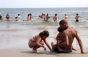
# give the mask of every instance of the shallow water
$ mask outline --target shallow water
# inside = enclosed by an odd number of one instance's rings
[[[34,36],[39,34],[38,33],[46,29],[47,30],[50,32],[50,35],[47,40],[49,43],[49,44],[53,41],[55,41],[55,38],[58,32],[57,29],[59,25],[58,26],[58,21],[57,23],[51,22],[52,23],[44,22],[40,21],[42,22],[36,24],[36,23],[19,22],[15,23],[17,22],[1,22],[0,25],[0,49],[15,48],[29,48],[28,45],[28,40]],[[69,25],[74,27],[78,32],[80,36],[81,40],[82,39],[84,47],[87,49],[88,47],[87,42],[88,44],[88,40],[87,37],[88,39],[88,34],[87,25],[83,25],[86,23],[78,22],[80,23],[70,22],[70,20],[67,21],[69,21]],[[73,44],[74,47],[77,48],[78,48],[78,44],[76,40],[75,40]],[[52,25],[53,24],[55,25]]]

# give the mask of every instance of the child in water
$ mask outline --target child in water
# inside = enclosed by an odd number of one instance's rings
[[[45,30],[41,32],[40,31],[39,35],[36,36],[31,39],[30,39],[28,43],[29,47],[33,49],[33,52],[37,53],[37,49],[41,47],[45,48],[43,49],[46,50],[46,49],[44,45],[44,42],[49,49],[51,52],[51,49],[49,45],[46,40],[49,35],[49,32]]]

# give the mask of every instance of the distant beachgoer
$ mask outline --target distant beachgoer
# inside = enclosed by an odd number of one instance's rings
[[[8,13],[6,16],[7,21],[9,21],[10,16],[9,15]]]
[[[2,20],[2,15],[0,13],[0,20]]]
[[[45,22],[46,19],[46,15],[44,14],[42,14],[42,17]]]
[[[44,42],[49,49],[51,52],[51,49],[49,45],[46,40],[49,35],[49,32],[45,30],[41,32],[40,31],[39,35],[36,36],[29,40],[29,44],[28,42],[29,47],[33,49],[33,52],[37,52],[37,49],[41,47],[45,48],[43,49],[46,50],[46,49],[44,45]]]
[[[67,20],[68,18],[67,14],[65,14],[64,19]]]
[[[42,15],[39,15],[39,18],[43,19],[45,21],[46,20],[46,16],[43,12]]]
[[[46,23],[49,19],[50,18],[48,12],[45,19]]]
[[[53,51],[60,53],[67,53],[72,52],[73,46],[72,48],[72,44],[75,37],[77,41],[78,41],[81,52],[81,53],[85,53],[83,51],[83,47],[82,42],[79,36],[77,31],[73,28],[68,26],[68,22],[65,20],[61,20],[59,23],[60,27],[58,29],[59,33],[58,33],[56,38],[57,42],[54,46],[53,42],[51,43]]]
[[[57,14],[55,14],[55,16],[53,18],[54,22],[57,21]]]
[[[27,21],[31,21],[32,19],[32,14],[30,14],[32,13],[28,14],[27,19]]]
[[[78,13],[77,13],[75,18],[77,23],[78,22],[79,22],[80,17]]]
[[[21,17],[19,13],[17,17],[15,17],[16,21],[19,21]]]
[[[42,15],[39,15],[40,18],[43,18],[44,14],[43,12]]]

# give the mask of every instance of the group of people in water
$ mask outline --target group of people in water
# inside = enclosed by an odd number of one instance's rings
[[[57,14],[57,13],[52,17],[50,17],[48,13],[47,14],[41,13],[43,14],[39,15],[39,18],[41,18],[45,21],[47,22],[50,18],[52,18],[55,23],[59,18]],[[78,13],[77,13],[75,17],[76,22],[79,22],[80,17]],[[67,20],[69,17],[67,15],[66,13],[63,19]]]
[[[50,51],[58,53],[71,53],[73,49],[74,50],[77,50],[73,48],[72,44],[75,38],[77,40],[80,48],[81,53],[84,54],[82,41],[81,40],[77,31],[78,30],[76,30],[72,27],[69,26],[67,20],[64,19],[59,22],[60,27],[57,28],[58,33],[56,37],[56,42],[54,45],[52,41],[51,43],[51,48],[47,41],[47,39],[49,36],[49,32],[46,30],[45,30],[41,32],[37,35],[30,39],[28,43],[28,46],[33,49],[33,52],[37,53],[38,48],[43,47],[45,51],[46,49],[46,48],[44,44],[46,44],[46,45],[49,49]]]
[[[15,16],[15,21],[20,21],[21,19],[21,15],[19,14],[17,14],[16,18]],[[27,21],[31,21],[32,19],[32,14],[30,14],[32,13],[28,14],[27,19]],[[10,21],[10,17],[11,18],[9,14],[6,14],[6,18],[5,16],[6,20],[6,21]],[[4,19],[0,13],[0,20],[3,20]],[[23,19],[23,21],[24,21],[24,20]]]
[[[57,13],[52,17],[50,17],[48,13],[46,14],[42,13],[42,14],[38,16],[38,17],[42,19],[46,22],[51,18],[52,18],[54,22],[58,20],[56,19],[59,19]],[[27,20],[25,21],[32,21],[33,17],[31,13],[29,13],[27,17]],[[15,21],[17,21],[21,20],[21,15],[19,14],[15,17]],[[80,17],[78,13],[77,13],[75,18],[76,22],[79,22]],[[10,15],[8,14],[6,14],[6,17],[5,17],[7,21],[10,21]],[[68,19],[68,17],[66,13],[63,19]],[[3,18],[1,14],[0,15],[0,20],[3,20]],[[24,20],[23,19],[23,21],[24,21]]]

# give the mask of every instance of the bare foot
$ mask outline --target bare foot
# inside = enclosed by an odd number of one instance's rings
[[[88,54],[88,52],[81,52],[81,54]]]
[[[37,50],[33,50],[33,53],[37,53]]]
[[[37,51],[34,47],[33,49],[33,53],[37,53]]]

